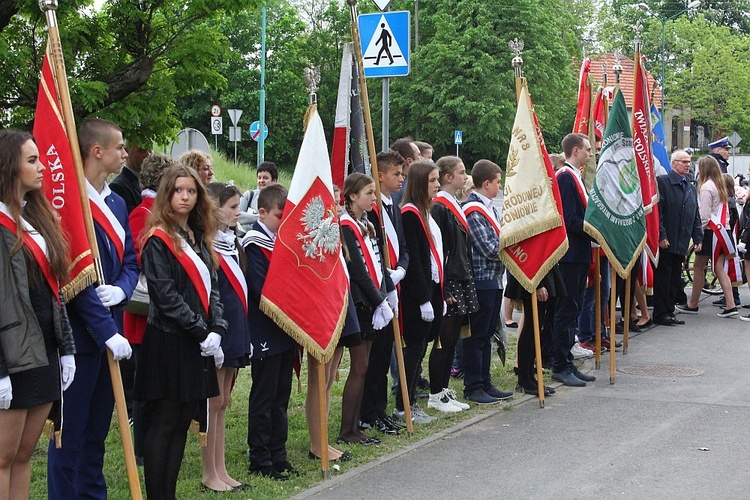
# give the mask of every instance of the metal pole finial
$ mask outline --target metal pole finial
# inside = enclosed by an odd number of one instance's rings
[[[521,54],[524,48],[524,41],[521,39],[515,38],[509,42],[509,47],[514,56],[512,60],[512,66],[515,68],[516,76],[521,77],[521,69],[523,65],[523,60]]]
[[[320,81],[320,66],[314,66],[311,62],[308,67],[304,68],[304,79],[307,90],[310,105],[317,103],[317,95],[316,95]]]
[[[45,12],[49,10],[57,10],[58,6],[58,0],[39,0],[38,2],[40,8],[42,12]]]
[[[347,4],[351,7],[356,7],[358,0],[347,0]]]
[[[616,78],[616,84],[620,84],[620,77],[622,73],[623,69],[621,62],[622,53],[619,49],[615,49],[614,52],[615,63],[612,69],[615,74]]]

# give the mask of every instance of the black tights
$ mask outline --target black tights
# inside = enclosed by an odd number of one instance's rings
[[[150,422],[145,438],[143,449],[144,470],[146,491],[149,500],[170,500],[175,499],[177,480],[184,452],[188,429],[198,407],[199,401],[183,402],[175,400],[159,400],[150,402]]]
[[[357,441],[362,438],[362,434],[359,430],[358,423],[364,389],[365,376],[368,368],[370,349],[373,341],[363,340],[361,344],[349,348],[350,354],[350,370],[344,388],[342,399],[342,415],[341,420],[340,435],[343,439]]]
[[[445,316],[442,321],[442,325],[439,334],[440,342],[442,348],[438,349],[436,343],[434,343],[430,353],[429,362],[430,391],[433,394],[440,393],[443,389],[449,387],[450,375],[455,349],[460,333],[465,316]]]

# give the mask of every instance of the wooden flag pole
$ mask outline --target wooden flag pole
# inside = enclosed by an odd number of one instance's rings
[[[537,384],[538,396],[540,408],[545,408],[545,397],[541,349],[540,334],[540,330],[538,310],[538,301],[536,291],[531,292],[531,298],[533,321],[534,341],[536,366]]]
[[[595,268],[594,275],[595,297],[595,369],[601,369],[601,363],[602,330],[601,327],[602,322],[601,305],[602,301],[601,290],[601,270],[600,266],[601,262],[600,253],[597,247],[594,252],[594,264]]]
[[[330,479],[328,437],[327,417],[328,413],[326,365],[314,358],[312,365],[315,369],[316,374],[308,374],[308,377],[315,376],[317,381],[318,405],[319,418],[318,421],[320,437],[321,471],[324,480]]]
[[[347,0],[350,10],[355,57],[357,62],[359,83],[361,93],[369,159],[371,167],[372,176],[374,180],[376,189],[376,205],[379,212],[384,245],[384,250],[381,254],[387,269],[391,269],[390,257],[387,248],[387,234],[385,230],[384,221],[385,216],[382,205],[380,184],[378,176],[376,156],[372,126],[369,100],[364,70],[364,65],[358,27],[357,11],[356,10],[357,0]],[[404,416],[408,435],[413,436],[410,402],[406,381],[401,334],[398,320],[394,317],[392,322],[394,339],[394,344],[399,374],[399,381],[404,409]]]
[[[630,317],[631,299],[631,275],[629,274],[625,281],[625,304],[623,308],[623,355],[627,355],[628,346]]]
[[[616,366],[615,345],[616,317],[616,286],[610,286],[610,330],[611,334],[610,343],[610,384],[615,384],[615,370]],[[610,276],[612,277],[616,276],[614,267],[610,262]]]
[[[80,195],[84,221],[98,280],[101,285],[105,283],[98,250],[90,207],[88,199],[82,160],[70,95],[56,16],[57,0],[41,0],[40,7],[45,14],[48,27],[49,52],[51,56],[52,66],[55,75],[65,127],[73,158]],[[107,355],[116,406],[126,465],[126,469],[132,498],[136,500],[142,499],[142,495],[135,458],[126,405],[119,362],[114,360],[111,350],[107,349]]]

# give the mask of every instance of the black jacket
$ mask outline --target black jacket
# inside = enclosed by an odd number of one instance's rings
[[[450,210],[440,203],[433,203],[430,213],[440,228],[442,235],[444,258],[444,280],[469,280],[472,276],[472,269],[469,236],[462,224]]]
[[[728,161],[723,158],[722,156],[717,153],[709,153],[708,157],[709,156],[710,156],[717,160],[718,163],[722,172],[723,173],[727,173],[728,169]]]
[[[660,242],[665,239],[669,241],[669,247],[661,250],[683,256],[687,254],[691,237],[694,244],[703,244],[703,234],[697,199],[696,188],[689,182],[683,183],[681,177],[671,170],[667,175],[657,176],[657,182],[660,200],[659,205],[660,228],[659,237]]]
[[[386,299],[386,295],[395,288],[383,262],[382,255],[383,249],[379,244],[379,249],[381,253],[381,270],[383,277],[380,287],[376,287],[366,267],[363,257],[361,256],[356,236],[351,228],[346,226],[342,226],[342,232],[349,254],[349,259],[347,263],[350,279],[352,297],[355,305],[363,305],[374,310],[379,305]]]
[[[119,174],[109,184],[110,189],[122,197],[126,204],[128,215],[141,203],[142,199],[141,191],[142,191],[138,174],[137,174],[126,166],[124,166]]]
[[[150,300],[148,323],[164,333],[188,333],[197,343],[203,342],[211,331],[224,336],[227,324],[223,317],[223,306],[220,301],[217,274],[213,267],[209,251],[201,241],[203,232],[193,229],[200,247],[198,254],[209,268],[211,276],[211,293],[209,299],[209,315],[203,308],[197,291],[185,270],[162,240],[157,237],[150,237],[145,244],[141,255],[143,268],[148,284]]]
[[[431,262],[430,258],[431,252],[428,240],[418,216],[411,212],[404,212],[402,216],[406,243],[410,250],[410,261],[409,268],[402,282],[401,299],[406,303],[417,306],[431,301],[434,287],[439,285],[432,281]]]
[[[19,251],[10,258],[9,253],[16,240],[16,235],[3,227],[0,231],[0,280],[3,284],[0,288],[0,378],[30,369],[48,365],[44,336],[31,303],[26,259],[23,251]],[[53,299],[51,306],[53,314],[54,333],[60,355],[75,354],[75,343],[65,307],[60,305]]]

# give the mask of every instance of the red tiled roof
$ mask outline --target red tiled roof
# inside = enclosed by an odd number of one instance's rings
[[[607,71],[607,86],[615,87],[615,74],[613,69],[615,62],[614,54],[601,54],[599,55],[591,55],[591,76],[594,81],[595,88],[599,85],[603,85],[604,80],[602,63],[606,63]],[[632,107],[633,101],[634,61],[624,56],[621,56],[620,63],[623,69],[620,78],[620,86],[628,108]],[[648,70],[652,66],[647,62],[646,64],[649,86],[651,93],[651,102],[656,104],[658,108],[661,99],[661,89],[658,83]],[[576,75],[578,75],[580,64],[576,68]]]

